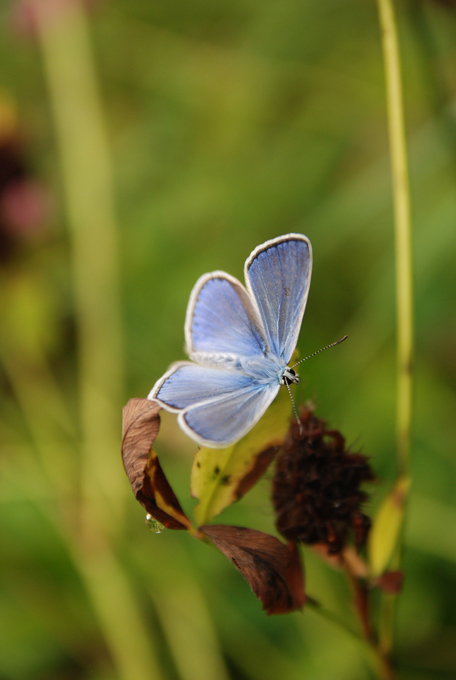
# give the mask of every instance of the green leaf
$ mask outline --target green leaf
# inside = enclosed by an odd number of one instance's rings
[[[382,503],[376,515],[369,535],[368,548],[369,561],[371,576],[376,578],[382,575],[390,564],[393,554],[398,543],[402,528],[406,503],[410,486],[410,478],[405,476],[399,478],[395,486]]]
[[[224,449],[215,449],[204,447],[196,453],[191,474],[191,496],[198,498],[200,502],[195,508],[194,513],[198,525],[203,525],[245,494],[258,480],[265,471],[280,447],[288,430],[292,411],[291,401],[286,389],[281,389],[277,397],[257,425],[241,440],[233,445]]]

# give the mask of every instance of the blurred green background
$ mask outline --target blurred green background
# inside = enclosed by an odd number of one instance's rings
[[[395,472],[395,296],[392,207],[383,68],[375,1],[293,0],[110,0],[79,3],[68,0],[8,1],[1,4],[0,153],[0,680],[175,680],[298,680],[360,680],[372,677],[358,642],[311,611],[267,619],[246,583],[223,556],[180,532],[150,533],[144,524],[145,512],[134,499],[120,461],[121,408],[130,397],[144,397],[172,360],[183,359],[183,325],[189,293],[199,275],[219,268],[242,279],[243,262],[258,243],[293,230],[309,235],[314,249],[314,275],[299,345],[302,357],[348,333],[347,343],[304,364],[300,399],[314,398],[318,415],[343,432],[353,448],[369,454],[378,478],[368,510],[373,512],[392,484]],[[456,679],[456,463],[455,448],[456,134],[456,7],[450,0],[404,0],[398,3],[414,218],[416,327],[415,406],[412,448],[413,483],[404,552],[405,588],[399,603],[396,651],[401,680]],[[166,414],[156,450],[185,509],[190,513],[189,474],[195,446],[176,428],[174,417]],[[349,591],[343,578],[305,550],[308,592],[350,620]],[[242,501],[224,513],[220,520],[274,533],[267,477]]]

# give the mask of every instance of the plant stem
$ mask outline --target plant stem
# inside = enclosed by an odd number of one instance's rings
[[[122,467],[113,463],[114,452],[118,451],[120,439],[120,411],[123,381],[117,231],[108,144],[85,14],[80,0],[56,4],[46,0],[35,0],[34,7],[42,57],[59,149],[71,249],[70,258],[78,339],[79,402],[83,452],[82,495],[88,507],[98,503],[97,514],[111,517],[110,522],[117,525],[121,518],[122,498],[126,492]]]
[[[331,611],[322,606],[319,602],[307,594],[305,603],[306,607],[310,608],[320,616],[344,629],[348,634],[356,639],[364,645],[365,641],[358,631],[348,623],[340,616],[334,612]]]
[[[337,614],[321,606],[319,602],[308,596],[306,602],[306,607],[310,607],[315,612],[327,620],[337,625],[363,645],[367,658],[373,671],[380,680],[394,680],[394,672],[388,659],[382,652],[379,647],[375,645],[372,639],[363,636],[353,627]]]
[[[58,3],[47,0],[33,0],[34,15],[58,142],[71,244],[71,261],[78,342],[79,401],[82,461],[79,515],[79,530],[72,536],[67,527],[66,539],[72,549],[74,560],[84,583],[119,677],[123,680],[161,679],[161,673],[155,647],[127,576],[112,546],[113,538],[119,534],[123,502],[127,488],[119,456],[122,388],[122,365],[118,252],[111,169],[106,133],[91,47],[87,20],[81,0]]]
[[[412,404],[413,319],[412,256],[411,219],[409,178],[404,119],[401,73],[396,21],[392,0],[377,0],[382,31],[382,41],[386,86],[388,122],[393,188],[396,262],[397,317],[397,444],[399,475],[408,473],[409,463]]]
[[[376,640],[371,623],[370,598],[369,599],[370,592],[364,580],[360,580],[353,571],[349,562],[345,560],[345,572],[352,588],[353,596],[353,605],[359,621],[362,633],[370,654],[370,660],[377,675],[383,680],[393,680],[395,676],[394,670],[389,653],[384,650],[380,641]]]
[[[397,443],[398,477],[408,477],[409,469],[412,408],[413,319],[412,241],[409,178],[403,103],[403,91],[396,19],[393,0],[377,0],[382,36],[382,46],[384,63],[393,191],[396,271],[397,333]],[[388,658],[391,654],[393,643],[394,612],[395,598],[383,594],[379,632],[381,652]],[[400,549],[398,545],[394,559],[394,569],[399,568]]]

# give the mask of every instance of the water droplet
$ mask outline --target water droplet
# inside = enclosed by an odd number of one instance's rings
[[[147,513],[145,521],[147,526],[149,530],[157,534],[161,533],[165,528],[165,526],[154,518],[153,517],[152,515],[148,514]]]

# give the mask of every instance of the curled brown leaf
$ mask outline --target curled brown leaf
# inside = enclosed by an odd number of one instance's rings
[[[305,601],[303,574],[299,553],[295,543],[284,544],[274,537],[259,531],[241,527],[222,525],[207,525],[199,528],[234,565],[247,581],[255,594],[263,604],[263,608],[268,615],[287,613],[302,608]]]
[[[152,447],[159,431],[160,425],[159,406],[154,402],[144,399],[130,399],[123,410],[123,424],[122,457],[124,466],[132,488],[136,498],[147,511],[153,517],[169,529],[189,529],[192,525],[183,510],[162,469],[157,455]]]

